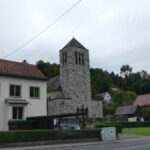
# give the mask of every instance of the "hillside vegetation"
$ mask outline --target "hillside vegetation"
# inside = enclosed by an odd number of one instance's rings
[[[122,106],[132,104],[135,99],[137,95],[150,93],[150,76],[148,72],[144,70],[138,72],[134,72],[133,74],[132,70],[133,68],[128,65],[121,65],[123,66],[120,68],[120,72],[121,73],[117,74],[113,72],[109,73],[108,71],[104,71],[103,69],[99,68],[92,68],[90,69],[91,75],[91,83],[92,97],[96,99],[100,99],[99,94],[100,96],[100,93],[108,91],[111,95],[113,100],[111,104],[105,104],[103,105],[104,109],[104,114],[105,116],[109,115],[108,116],[113,114],[117,106]],[[50,62],[45,62],[41,60],[40,60],[35,64],[48,79],[55,76],[59,75],[59,64],[54,64],[56,63],[51,64]],[[111,87],[115,85],[119,90],[117,91],[113,91]]]

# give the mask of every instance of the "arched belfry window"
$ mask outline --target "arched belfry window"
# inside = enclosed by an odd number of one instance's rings
[[[75,55],[75,63],[78,64],[78,54],[76,50]]]
[[[82,53],[82,65],[84,65],[84,53]]]
[[[66,65],[67,63],[67,52],[63,52],[63,59],[62,57],[63,61],[63,65]]]
[[[81,65],[81,53],[79,53],[79,65]]]
[[[85,63],[84,57],[84,53],[82,53],[75,51],[75,64],[84,65]]]

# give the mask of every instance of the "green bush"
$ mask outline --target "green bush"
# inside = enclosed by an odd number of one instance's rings
[[[121,124],[123,128],[127,128],[140,127],[150,127],[150,122],[148,121],[144,122],[116,122],[120,124]]]
[[[83,130],[36,130],[20,131],[16,131],[0,132],[0,144],[5,143],[22,142],[26,142],[39,141],[56,140],[73,139],[78,139],[95,138],[99,138],[100,132],[100,130],[96,129],[87,129]]]
[[[119,134],[122,130],[122,128],[126,128],[141,127],[150,127],[150,121],[145,121],[147,122],[97,122],[95,126],[96,128],[109,127],[116,127]]]

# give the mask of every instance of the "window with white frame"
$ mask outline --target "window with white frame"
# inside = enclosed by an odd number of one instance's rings
[[[15,120],[22,120],[23,118],[23,109],[25,108],[21,107],[12,107],[12,119]]]
[[[40,98],[40,88],[38,87],[30,87],[30,98]]]
[[[10,96],[17,97],[21,97],[21,86],[19,85],[10,85]]]

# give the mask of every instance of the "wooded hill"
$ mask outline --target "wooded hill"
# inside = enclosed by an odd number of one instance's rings
[[[91,83],[92,97],[95,98],[99,99],[98,95],[103,92],[107,91],[111,94],[113,101],[111,104],[105,104],[103,105],[104,109],[104,114],[105,116],[110,114],[112,115],[113,114],[116,107],[119,106],[132,104],[136,97],[138,95],[150,93],[150,76],[148,72],[144,70],[134,73],[133,74],[132,69],[133,68],[128,65],[123,65],[120,69],[120,74],[117,74],[113,72],[110,73],[99,68],[92,68],[90,69],[91,75]],[[56,63],[51,64],[50,62],[45,62],[41,60],[36,63],[36,65],[47,78],[50,78],[59,75],[59,64],[54,64]],[[112,88],[113,86],[117,87],[120,90],[116,91],[113,91]]]

